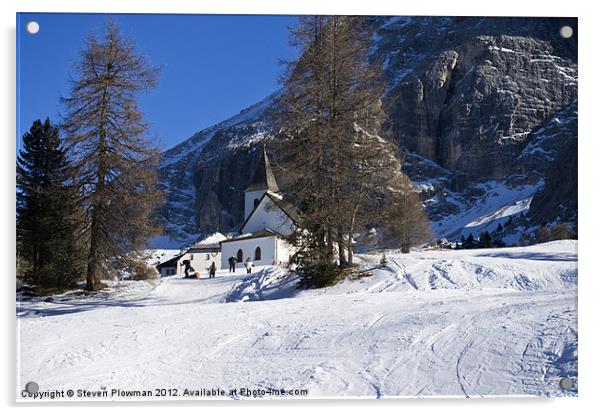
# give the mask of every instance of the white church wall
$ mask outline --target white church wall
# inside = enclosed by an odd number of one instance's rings
[[[243,253],[241,263],[237,263],[237,269],[244,267],[244,261],[250,257],[255,266],[273,265],[277,263],[276,258],[276,242],[278,238],[269,236],[270,237],[255,238],[222,243],[221,268],[224,269],[229,269],[228,258],[232,257],[237,257],[238,250],[241,249]],[[261,251],[261,260],[255,260],[255,251],[258,246]]]
[[[262,230],[267,228],[283,235],[289,236],[294,232],[294,225],[292,221],[281,209],[276,206],[272,200],[265,196],[253,214],[248,220],[241,233],[250,233]]]
[[[257,191],[245,192],[245,200],[244,219],[246,220],[251,212],[252,212],[255,206],[255,200],[259,201],[265,192],[265,190],[259,190]]]

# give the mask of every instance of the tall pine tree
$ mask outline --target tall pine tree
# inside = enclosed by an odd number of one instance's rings
[[[152,67],[145,56],[136,52],[132,41],[123,37],[115,23],[109,22],[102,37],[90,36],[76,66],[76,76],[72,83],[71,93],[63,102],[67,111],[64,123],[64,128],[70,141],[69,153],[75,161],[78,181],[83,194],[89,240],[87,246],[87,290],[99,289],[101,278],[109,274],[111,264],[121,257],[141,248],[149,238],[160,231],[154,215],[162,199],[157,183],[157,167],[159,152],[145,137],[148,128],[137,105],[138,92],[154,88],[158,79],[158,68]]]
[[[43,123],[39,120],[35,120],[30,130],[23,137],[23,146],[17,158],[17,239],[18,255],[24,268],[17,271],[28,280],[39,286],[60,288],[71,287],[82,278],[81,232],[79,212],[77,205],[77,192],[70,184],[70,169],[65,150],[61,144],[58,129],[47,120]]]

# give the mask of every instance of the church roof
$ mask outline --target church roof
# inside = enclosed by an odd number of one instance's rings
[[[259,200],[257,204],[245,220],[242,225],[240,229],[244,229],[247,223],[254,214],[261,204],[264,198],[268,198],[287,216],[292,220],[295,225],[298,225],[300,222],[300,217],[297,209],[291,204],[283,200],[275,194],[270,192],[266,192]]]
[[[279,189],[272,170],[270,164],[266,151],[264,146],[263,153],[259,165],[256,170],[252,180],[245,190],[246,192],[253,191],[263,190],[275,192],[279,192]]]
[[[299,212],[293,205],[274,195],[266,192],[266,197],[270,198],[274,204],[280,208],[295,224],[300,224],[301,220]]]

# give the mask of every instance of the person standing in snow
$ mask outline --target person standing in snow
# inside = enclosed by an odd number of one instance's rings
[[[212,262],[212,263],[209,269],[209,278],[215,278],[216,268],[215,262]]]
[[[247,274],[249,274],[253,271],[252,270],[253,263],[250,257],[248,257],[244,264],[245,264],[246,270],[247,270]]]
[[[191,271],[194,272],[194,269],[192,268],[190,260],[183,260],[181,265],[185,266],[184,267],[184,270],[185,278],[188,278]]]
[[[236,258],[232,256],[229,259],[228,257],[229,268],[229,272],[235,272],[236,264]]]

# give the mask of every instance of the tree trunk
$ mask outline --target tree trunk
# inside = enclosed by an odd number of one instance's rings
[[[353,254],[352,243],[352,239],[353,238],[349,237],[347,243],[347,262],[349,266],[353,266]]]
[[[97,211],[95,209],[92,214],[92,219],[90,241],[90,246],[88,258],[86,280],[86,290],[93,291],[97,289],[99,260],[98,255],[98,240],[100,236],[100,229]]]
[[[345,245],[343,241],[339,241],[338,244],[338,248],[339,264],[340,268],[344,268],[348,266],[347,261],[345,253]]]
[[[349,227],[347,241],[347,262],[349,266],[353,266],[353,236],[356,224],[356,219],[358,212],[360,208],[360,203],[356,204],[351,218],[351,222]],[[363,192],[359,192],[362,196],[358,199],[363,200]]]
[[[99,125],[98,158],[98,164],[97,183],[92,202],[92,214],[90,240],[86,279],[86,289],[90,291],[97,290],[98,288],[99,267],[101,259],[99,250],[100,246],[100,238],[102,237],[101,216],[102,210],[106,176],[107,170],[105,158],[106,148],[106,118],[108,103],[108,86],[105,85],[101,102],[101,111]]]
[[[347,266],[347,259],[345,253],[345,248],[346,246],[345,241],[345,237],[342,231],[342,228],[339,227],[337,234],[338,235],[337,242],[338,253],[339,261],[339,265],[342,269],[343,268]]]
[[[334,254],[334,243],[331,229],[329,228],[326,233],[326,244],[327,254],[325,260],[330,262],[332,258],[333,260]]]

